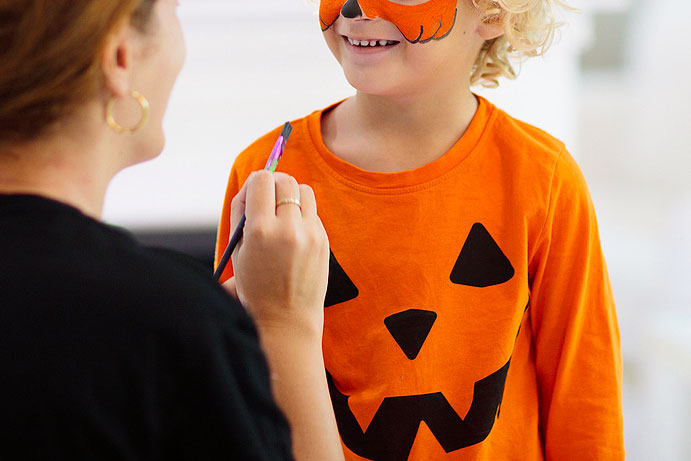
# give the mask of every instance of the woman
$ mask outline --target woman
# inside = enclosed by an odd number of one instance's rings
[[[0,0],[0,316],[1,419],[0,459],[291,459],[340,459],[342,454],[328,395],[321,351],[322,313],[328,263],[328,243],[317,214],[312,191],[288,176],[263,172],[254,175],[232,205],[235,223],[246,212],[245,237],[233,256],[238,279],[227,284],[254,316],[254,325],[240,304],[204,274],[171,255],[138,247],[130,235],[99,222],[107,185],[120,169],[158,156],[164,144],[162,122],[168,98],[184,59],[184,43],[174,0]],[[277,198],[298,199],[302,204],[277,207]]]

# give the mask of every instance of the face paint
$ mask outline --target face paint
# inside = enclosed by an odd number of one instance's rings
[[[328,30],[337,20],[342,15],[347,18],[355,18],[364,15],[369,18],[380,18],[393,23],[410,43],[424,43],[434,40],[439,40],[447,36],[455,25],[457,10],[457,0],[429,0],[421,4],[413,5],[394,2],[390,0],[320,0],[320,19],[322,31]]]

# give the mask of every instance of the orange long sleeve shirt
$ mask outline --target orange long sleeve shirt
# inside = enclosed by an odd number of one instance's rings
[[[516,120],[479,97],[480,106],[466,133],[446,155],[416,170],[397,173],[367,172],[339,159],[325,147],[321,134],[321,110],[293,123],[294,131],[278,169],[313,187],[332,251],[328,291],[325,306],[324,354],[334,408],[347,460],[618,460],[624,458],[621,390],[622,370],[616,313],[592,204],[584,178],[562,143],[540,130]],[[229,204],[251,172],[262,168],[281,128],[257,140],[237,158],[231,173],[218,234],[217,259],[229,241]],[[223,273],[223,281],[232,275],[231,266]]]

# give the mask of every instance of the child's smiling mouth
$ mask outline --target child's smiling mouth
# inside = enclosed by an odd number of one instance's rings
[[[354,38],[343,35],[342,37],[346,43],[354,47],[361,48],[377,48],[396,46],[401,42],[395,40],[379,39],[370,38],[364,39],[358,38]]]

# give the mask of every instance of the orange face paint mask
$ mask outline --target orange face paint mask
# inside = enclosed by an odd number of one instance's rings
[[[409,43],[423,43],[444,38],[451,32],[455,24],[457,12],[457,0],[429,0],[424,3],[415,5],[396,3],[390,0],[320,0],[320,20],[323,32],[328,30],[338,19],[342,15],[347,18],[355,18],[363,15],[370,19],[379,18],[394,23]]]

